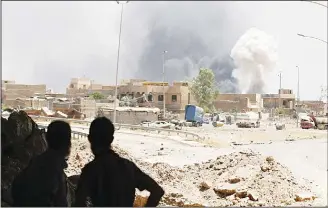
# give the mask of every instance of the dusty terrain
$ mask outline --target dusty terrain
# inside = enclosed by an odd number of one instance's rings
[[[327,143],[326,138],[327,133],[295,129],[290,129],[283,131],[276,131],[274,127],[265,129],[238,129],[231,127],[219,129],[209,125],[201,128],[189,129],[192,131],[205,132],[213,136],[202,143],[191,141],[179,136],[168,136],[164,134],[153,134],[137,131],[121,130],[116,133],[114,145],[114,149],[123,156],[137,163],[140,168],[149,174],[161,184],[167,192],[160,205],[175,206],[197,205],[220,206],[252,206],[323,205],[327,204],[327,153]],[[87,161],[93,159],[87,140],[74,140],[72,153],[67,171],[68,175],[77,174]],[[218,145],[209,145],[209,140],[217,141]],[[231,145],[235,142],[243,145]],[[258,143],[255,137],[258,133]],[[252,145],[249,141],[254,141]]]

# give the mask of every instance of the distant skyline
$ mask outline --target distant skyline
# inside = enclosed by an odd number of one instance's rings
[[[267,80],[267,93],[277,93],[279,86],[278,70],[282,70],[282,88],[292,89],[295,95],[297,94],[297,65],[300,69],[300,94],[301,100],[317,100],[321,94],[320,86],[327,85],[327,45],[317,40],[299,37],[297,33],[319,38],[327,41],[327,11],[324,7],[306,2],[264,2],[131,2],[125,6],[123,24],[119,80],[131,78],[141,78],[148,75],[153,66],[161,65],[160,51],[155,64],[146,64],[154,60],[145,51],[148,44],[150,31],[159,25],[172,25],[172,28],[179,28],[193,32],[207,41],[203,43],[212,49],[217,48],[212,54],[201,54],[205,56],[224,53],[228,54],[240,36],[249,28],[256,27],[275,37],[278,43],[279,66]],[[44,84],[58,92],[64,92],[69,83],[71,78],[86,76],[98,83],[112,86],[115,82],[115,76],[120,8],[115,2],[14,2],[4,1],[2,5],[2,80],[14,80],[18,83],[37,84]],[[183,66],[182,57],[175,61],[174,51],[165,48],[158,51],[169,50],[167,63],[173,66]],[[168,67],[168,72],[173,80],[175,75],[180,82],[184,72]],[[160,67],[157,68],[158,73],[153,75],[159,81]],[[188,50],[188,45],[184,43],[182,51]],[[167,28],[165,37],[170,38],[170,32]],[[154,22],[149,21],[155,16],[158,20]],[[194,76],[196,72],[188,73],[188,76]],[[172,47],[180,47],[175,42]],[[146,74],[141,74],[144,66]]]

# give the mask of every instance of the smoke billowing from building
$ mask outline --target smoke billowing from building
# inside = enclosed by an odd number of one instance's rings
[[[200,68],[204,67],[212,69],[214,71],[216,79],[220,92],[226,93],[239,91],[237,85],[237,80],[232,76],[232,72],[235,67],[233,61],[229,55],[231,49],[233,45],[244,30],[244,27],[239,24],[227,24],[229,21],[230,14],[224,11],[229,8],[226,2],[167,2],[156,8],[152,7],[152,14],[147,15],[146,23],[148,26],[148,31],[145,37],[145,44],[141,52],[140,58],[138,62],[138,68],[135,77],[158,81],[163,80],[162,67],[162,54],[165,49],[169,52],[165,54],[165,80],[170,82],[181,80],[189,80],[197,75]],[[135,13],[140,9],[135,8]],[[146,10],[146,8],[141,9]]]
[[[236,67],[233,71],[233,77],[235,77],[238,83],[239,90],[243,93],[263,93],[265,89],[265,79],[268,74],[276,68],[277,62],[277,55],[276,44],[273,37],[260,30],[255,28],[250,28],[245,34],[241,36],[231,51],[231,56],[233,59]]]

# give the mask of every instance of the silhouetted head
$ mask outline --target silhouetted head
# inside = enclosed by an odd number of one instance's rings
[[[108,118],[104,117],[99,117],[92,121],[92,122],[90,126],[88,138],[91,145],[91,149],[95,155],[96,151],[97,152],[104,150],[109,149],[110,146],[114,139],[114,133],[115,129],[113,124]]]
[[[61,121],[57,120],[50,123],[47,129],[46,136],[47,143],[49,149],[55,150],[61,153],[65,156],[68,156],[70,152],[71,144],[71,129],[69,124],[63,121]]]

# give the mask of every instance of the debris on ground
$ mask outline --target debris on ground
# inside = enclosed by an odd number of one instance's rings
[[[283,206],[292,205],[299,206],[308,205],[315,201],[316,197],[307,185],[302,185],[297,181],[289,170],[278,162],[271,156],[266,157],[256,152],[249,150],[245,150],[227,155],[220,156],[215,159],[204,162],[182,167],[175,167],[165,163],[149,163],[133,157],[128,153],[114,144],[113,150],[123,157],[135,162],[140,168],[156,180],[165,189],[165,194],[160,203],[160,206],[196,207],[219,206]],[[1,137],[2,151],[2,206],[8,206],[11,204],[10,199],[10,187],[13,179],[28,163],[33,156],[40,154],[45,151],[46,145],[44,141],[44,131],[40,130],[32,119],[22,112],[16,112],[9,116],[9,120],[2,118],[2,133]],[[68,161],[68,167],[65,171],[73,184],[77,184],[81,170],[85,165],[94,158],[87,139],[80,139],[78,140],[72,140],[72,147],[71,154]],[[145,206],[149,195],[136,191],[135,207]],[[70,191],[74,191],[71,187]]]
[[[201,163],[185,166],[180,168],[164,163],[149,163],[132,157],[125,151],[116,146],[113,146],[114,151],[126,158],[134,162],[144,171],[156,180],[165,189],[165,194],[161,201],[160,206],[243,206],[285,206],[293,204],[299,205],[303,202],[313,201],[314,197],[310,194],[304,195],[299,193],[311,193],[309,188],[299,184],[288,169],[280,164],[272,156],[266,157],[250,150],[245,150],[227,155],[220,156],[213,160]],[[73,144],[72,156],[73,156],[75,151],[79,150],[82,166],[93,158],[92,154],[80,150],[79,146],[86,144]],[[143,206],[148,198],[148,196],[138,194],[138,191],[136,197],[135,207]],[[69,163],[73,172],[67,174],[79,174],[77,161],[72,157]],[[85,149],[90,152],[90,147]]]

